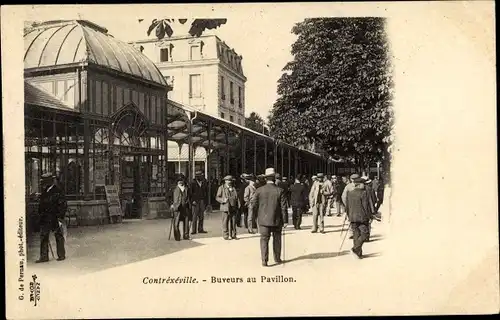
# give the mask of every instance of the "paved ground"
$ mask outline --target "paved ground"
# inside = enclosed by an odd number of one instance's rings
[[[221,212],[214,212],[207,215],[204,226],[209,233],[192,235],[192,240],[178,242],[168,238],[171,219],[145,220],[124,220],[122,224],[105,225],[73,228],[69,228],[66,244],[67,260],[63,262],[59,262],[52,258],[49,263],[39,264],[33,264],[39,256],[39,235],[34,236],[28,245],[28,265],[36,271],[69,275],[85,274],[158,257],[197,247],[220,242],[227,243],[222,239],[221,220]],[[326,234],[320,236],[326,240],[332,242],[334,237],[339,241],[339,233],[345,218],[333,217],[325,217]],[[310,235],[312,220],[308,214],[304,219],[303,230],[297,231],[290,226],[287,235],[292,238],[299,237],[299,233]],[[238,228],[239,240],[231,240],[241,242],[241,250],[245,250],[245,245],[250,239],[259,238],[258,234],[249,234],[245,228]],[[55,239],[51,234],[51,244],[55,254]],[[379,241],[381,236],[374,234],[374,242]],[[304,259],[304,257],[296,257],[292,259]]]
[[[429,245],[423,246],[421,240],[438,231],[429,229],[426,233],[414,233],[408,228],[406,237],[392,232],[387,224],[374,221],[371,241],[363,247],[367,258],[360,260],[349,253],[353,241],[347,239],[340,251],[342,217],[326,217],[326,234],[310,234],[311,215],[304,217],[304,230],[287,230],[284,239],[285,265],[273,265],[272,254],[269,269],[260,265],[259,236],[240,232],[241,240],[224,241],[220,235],[220,214],[213,213],[207,219],[206,229],[211,233],[196,236],[190,241],[168,241],[169,220],[127,221],[123,224],[71,229],[67,243],[68,259],[63,262],[51,261],[46,264],[29,264],[29,274],[36,273],[43,286],[43,302],[33,312],[33,317],[50,312],[52,318],[125,317],[192,317],[316,315],[355,315],[456,313],[462,310],[482,311],[477,301],[487,301],[490,307],[499,299],[490,293],[497,291],[498,279],[494,279],[496,270],[488,267],[498,265],[498,250],[477,246],[476,242],[456,241],[463,238],[442,238],[432,246],[436,250],[428,250]],[[190,284],[143,284],[150,280],[170,278],[198,281]],[[36,256],[31,249],[29,261],[33,261]],[[57,303],[58,309],[43,309]],[[441,247],[457,249],[442,252]],[[37,250],[37,243],[32,243],[31,248]],[[490,285],[478,285],[479,280]],[[492,289],[483,294],[485,288]],[[256,282],[248,282],[254,277]]]

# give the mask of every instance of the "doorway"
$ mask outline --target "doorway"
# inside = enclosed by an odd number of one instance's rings
[[[142,200],[141,183],[140,164],[141,156],[130,154],[124,154],[121,159],[121,194],[125,219],[139,219],[142,215]]]

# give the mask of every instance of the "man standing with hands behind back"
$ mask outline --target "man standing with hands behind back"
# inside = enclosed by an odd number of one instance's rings
[[[251,199],[251,207],[255,208],[258,212],[257,217],[261,236],[260,242],[262,266],[267,267],[269,254],[269,241],[272,234],[273,239],[273,249],[274,259],[277,264],[283,263],[281,256],[281,239],[282,229],[287,227],[288,222],[287,201],[285,193],[283,189],[276,186],[275,181],[276,174],[274,168],[267,168],[265,172],[266,185],[261,187],[256,190]]]

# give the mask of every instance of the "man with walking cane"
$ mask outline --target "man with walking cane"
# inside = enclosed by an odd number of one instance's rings
[[[265,172],[266,185],[261,187],[256,190],[251,199],[251,205],[258,212],[257,216],[260,232],[260,245],[262,266],[267,267],[269,255],[269,241],[272,234],[273,239],[273,249],[274,259],[277,264],[281,264],[285,261],[281,259],[281,240],[282,231],[286,228],[288,221],[287,199],[284,190],[275,185],[275,178],[276,176],[274,168],[267,168]]]
[[[63,192],[59,187],[57,181],[57,177],[48,172],[47,174],[42,175],[42,181],[43,190],[40,196],[40,201],[38,209],[40,217],[40,235],[41,239],[40,258],[35,262],[38,263],[49,262],[48,250],[49,252],[49,245],[52,252],[49,236],[51,231],[54,232],[58,257],[57,261],[65,260],[66,256],[65,248],[64,223],[64,219],[67,208],[67,203]],[[54,256],[53,251],[51,256]]]
[[[352,251],[360,260],[363,256],[362,251],[362,246],[369,236],[369,225],[371,217],[373,213],[373,204],[369,192],[365,189],[364,180],[361,178],[357,178],[353,180],[355,188],[347,193],[346,206],[346,210],[350,223],[350,227],[353,232],[353,246]]]
[[[190,240],[189,231],[189,223],[192,219],[192,215],[190,211],[190,206],[191,202],[190,198],[190,191],[184,180],[184,177],[180,175],[177,179],[177,185],[174,189],[173,194],[173,203],[171,207],[173,213],[173,217],[172,221],[174,232],[174,238],[177,242],[181,240],[181,236],[179,227],[181,222],[183,222],[183,240]]]

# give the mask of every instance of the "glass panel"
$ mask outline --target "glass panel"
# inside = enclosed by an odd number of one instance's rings
[[[102,92],[103,100],[102,102],[103,114],[108,116],[110,107],[109,100],[108,84],[107,82],[103,82],[102,85]]]
[[[101,114],[102,114],[102,82],[100,81],[95,81],[95,86],[96,84],[95,91],[95,99],[96,113]]]
[[[137,106],[139,106],[139,99],[138,92],[136,90],[132,90],[132,99],[133,103]]]
[[[144,113],[144,103],[145,101],[144,94],[145,93],[139,92],[139,101],[138,106],[140,111]]]
[[[130,90],[128,88],[124,88],[124,90],[123,105],[124,105],[128,104],[130,101]]]
[[[116,88],[116,110],[118,110],[124,105],[123,100],[123,93],[124,95],[123,88],[118,86]]]

